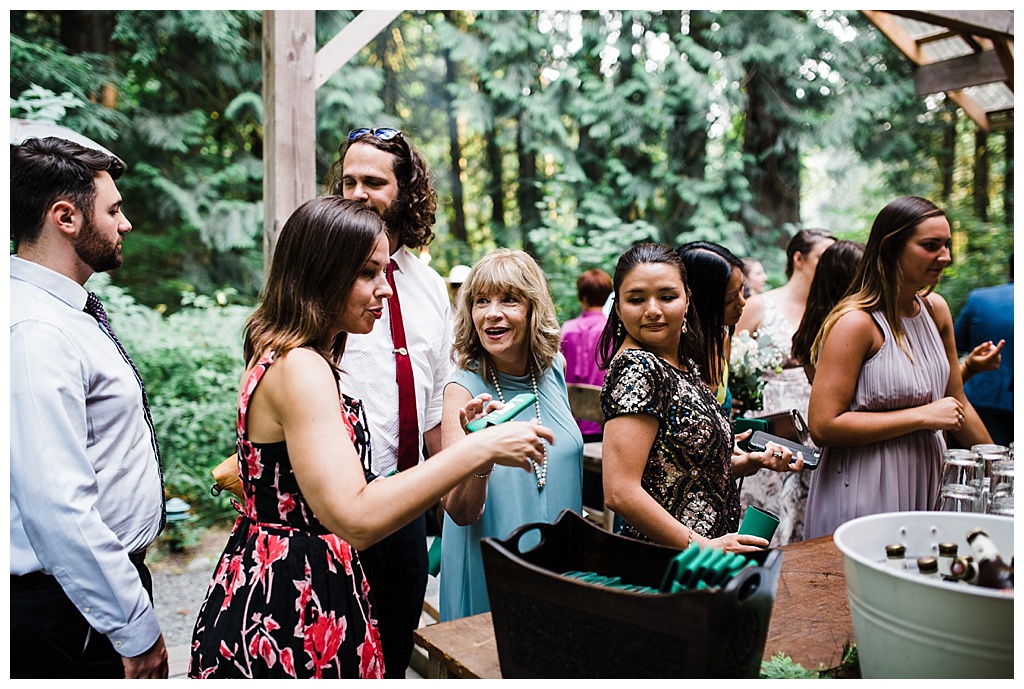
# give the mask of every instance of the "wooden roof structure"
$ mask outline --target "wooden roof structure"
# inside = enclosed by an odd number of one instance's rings
[[[278,234],[289,214],[302,203],[316,195],[315,162],[315,90],[391,23],[403,10],[363,10],[318,52],[315,46],[315,10],[265,10],[263,39],[265,167],[264,184],[264,265],[269,265]],[[863,14],[917,66],[914,75],[916,92],[922,96],[944,92],[984,131],[1013,128],[1013,10],[890,11],[862,10]]]
[[[1012,10],[963,10],[897,11],[861,10],[865,17],[917,66],[914,71],[915,92],[919,97],[943,92],[963,110],[983,132],[1013,128],[1013,103],[1014,19]]]

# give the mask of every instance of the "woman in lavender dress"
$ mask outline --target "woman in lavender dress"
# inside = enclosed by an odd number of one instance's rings
[[[889,203],[876,217],[849,296],[839,302],[826,319],[811,351],[817,365],[810,398],[808,424],[815,443],[824,449],[820,465],[812,476],[804,534],[808,539],[833,533],[840,524],[855,518],[876,513],[932,509],[936,497],[946,432],[952,433],[963,446],[992,442],[979,417],[964,394],[949,307],[944,299],[933,291],[951,258],[951,230],[944,212],[925,198],[903,196]]]

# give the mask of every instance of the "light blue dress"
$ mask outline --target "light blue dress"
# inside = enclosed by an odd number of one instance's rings
[[[483,537],[505,538],[522,524],[541,522],[552,523],[565,508],[582,513],[582,435],[572,415],[568,400],[563,366],[558,356],[553,367],[537,380],[543,425],[555,433],[555,444],[549,447],[546,486],[538,491],[535,473],[512,467],[496,466],[489,479],[488,492],[483,514],[477,523],[463,527],[454,523],[448,515],[444,517],[440,579],[439,610],[441,622],[490,611],[480,543]],[[473,396],[486,392],[499,399],[493,384],[484,382],[477,373],[459,369],[448,383],[463,386]],[[532,392],[530,375],[518,377],[497,374],[505,401],[522,392]],[[534,419],[537,409],[532,406],[516,416],[515,421]],[[527,549],[537,544],[525,536],[520,543],[520,548]]]

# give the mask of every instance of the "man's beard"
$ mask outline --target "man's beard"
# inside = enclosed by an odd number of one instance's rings
[[[389,236],[397,238],[400,246],[401,241],[405,219],[404,209],[401,207],[398,198],[389,204],[380,214],[385,224],[386,230]]]
[[[77,238],[74,242],[74,248],[79,258],[95,272],[103,272],[119,268],[124,260],[116,240],[112,243],[106,242],[99,234],[91,218],[86,218]]]

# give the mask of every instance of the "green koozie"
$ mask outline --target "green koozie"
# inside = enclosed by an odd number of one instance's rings
[[[747,507],[743,520],[738,531],[739,534],[746,534],[758,536],[770,541],[772,538],[780,522],[779,517],[773,513],[763,510],[751,505]]]
[[[434,537],[433,541],[428,551],[428,574],[435,577],[439,574],[441,562],[441,536],[439,535]]]

